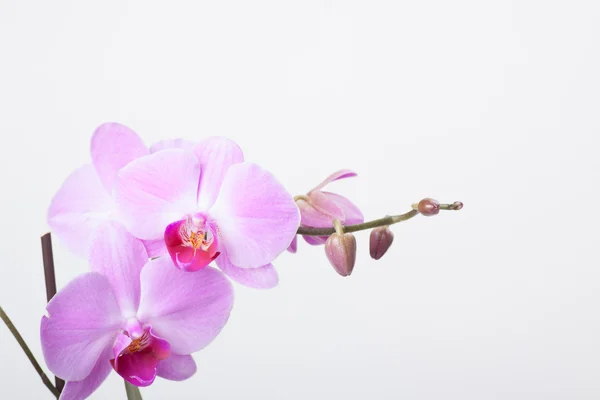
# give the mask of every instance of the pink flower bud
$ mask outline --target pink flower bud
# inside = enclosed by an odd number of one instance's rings
[[[454,210],[461,210],[463,207],[463,203],[459,201],[457,201],[453,203],[452,208]]]
[[[325,244],[325,252],[331,264],[338,273],[342,276],[348,276],[351,274],[355,264],[356,256],[356,240],[353,234],[347,233],[343,234],[333,233],[327,240]]]
[[[425,216],[433,216],[438,214],[440,209],[440,205],[438,201],[430,198],[425,198],[418,203],[418,209],[417,207],[418,212]]]
[[[373,259],[378,260],[385,254],[390,247],[393,241],[394,237],[393,233],[388,226],[382,226],[384,227],[379,227],[372,230],[370,236],[370,255]]]

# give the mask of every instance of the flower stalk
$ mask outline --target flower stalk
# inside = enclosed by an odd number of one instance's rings
[[[48,303],[57,292],[55,274],[51,236],[50,231],[41,237],[41,241],[43,262],[45,281],[47,300]],[[55,386],[59,394],[61,393],[65,383],[63,380],[55,376]]]
[[[124,380],[127,397],[128,400],[143,400],[140,391],[138,387]]]
[[[418,203],[412,205],[412,210],[406,213],[397,215],[389,216],[355,225],[345,225],[343,229],[345,233],[349,233],[376,228],[383,226],[390,225],[408,220],[419,214],[418,208]],[[336,232],[335,227],[327,228],[313,228],[300,226],[298,229],[297,234],[308,236],[329,236]],[[451,204],[440,204],[439,209],[442,210],[460,210],[463,204],[460,202],[455,202]]]
[[[58,400],[60,393],[57,389],[51,382],[47,375],[45,374],[40,365],[35,358],[27,345],[25,341],[16,328],[8,316],[0,305],[0,317],[17,341],[27,357],[42,380],[44,384]]]

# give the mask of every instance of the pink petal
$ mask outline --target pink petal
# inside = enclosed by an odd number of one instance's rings
[[[82,380],[76,381],[67,381],[60,396],[60,400],[83,400],[90,396],[106,379],[112,369],[109,361],[111,350],[110,346],[107,347],[94,366],[89,375]]]
[[[245,286],[258,289],[269,289],[277,286],[279,282],[278,274],[272,265],[270,264],[257,268],[239,268],[233,265],[226,255],[227,254],[221,254],[216,260],[217,265],[222,271],[226,275],[233,280]]]
[[[92,237],[98,225],[108,219],[114,207],[111,197],[102,184],[93,166],[89,164],[79,168],[69,175],[59,190],[53,198],[47,214],[48,223],[54,235],[72,252],[82,257],[88,257]]]
[[[352,171],[347,169],[343,169],[333,173],[322,182],[310,191],[317,191],[321,189],[329,183],[341,179],[358,176],[357,175],[356,173]]]
[[[295,235],[299,224],[299,211],[292,197],[273,175],[254,164],[248,163],[231,165],[222,184],[220,193],[215,204],[209,213],[214,219],[219,229],[221,242],[232,263],[241,268],[257,268],[268,264],[289,246]]]
[[[216,337],[227,321],[233,304],[233,291],[231,285],[221,272],[209,267],[193,273],[183,272],[173,267],[171,260],[166,256],[147,262],[141,273],[142,288],[140,306],[138,312],[139,320],[151,325],[154,332],[170,343],[172,352],[179,354],[190,354],[203,348],[207,345]]]
[[[321,228],[333,227],[333,220],[337,219],[345,225],[351,225],[364,222],[364,217],[360,210],[352,203],[344,197],[334,193],[324,192],[313,192],[309,195],[310,203],[304,200],[298,200],[297,203],[301,213],[301,226]]]
[[[123,315],[135,315],[139,304],[140,290],[140,273],[142,268],[148,260],[148,255],[142,242],[135,238],[116,222],[107,222],[99,227],[93,240],[90,252],[90,271],[102,274],[107,277],[111,285]]]
[[[364,217],[360,209],[349,200],[347,198],[337,194],[328,192],[322,192],[322,194],[328,198],[336,203],[340,208],[344,214],[344,218],[342,222],[346,225],[352,225],[362,223],[364,222]]]
[[[220,188],[227,171],[230,166],[234,164],[243,162],[244,159],[242,151],[236,143],[231,140],[224,137],[210,137],[200,142],[195,148],[195,152],[201,163],[202,174],[201,176],[198,195],[198,205],[201,210],[208,210],[214,203],[219,193]]]
[[[143,387],[151,385],[154,381],[159,360],[150,353],[146,352],[138,352],[136,353],[128,354],[121,357],[120,366],[117,368],[114,363],[115,360],[110,360],[113,368],[124,380],[136,386]]]
[[[196,142],[180,138],[177,139],[164,140],[153,144],[150,148],[150,152],[154,153],[161,150],[170,149],[182,149],[190,151],[193,151],[198,142]]]
[[[182,381],[188,379],[196,373],[197,367],[195,362],[191,355],[183,355],[171,354],[168,358],[159,362],[157,369],[157,375],[165,379],[176,381]]]
[[[333,219],[344,220],[344,214],[341,208],[333,201],[327,196],[323,193],[318,191],[313,191],[307,196],[310,200],[310,205],[320,212],[329,216],[333,221]]]
[[[287,250],[291,253],[293,253],[293,254],[297,252],[297,234],[292,241],[290,245]]]
[[[120,220],[133,235],[144,240],[156,240],[163,237],[166,226],[170,223],[181,219],[187,214],[196,210],[196,199],[200,169],[199,161],[194,154],[185,150],[173,149],[162,151],[137,159],[120,170],[115,188],[115,198]]]
[[[308,227],[320,227],[318,228],[332,227],[333,223],[334,217],[318,210],[310,203],[304,200],[299,200],[296,202],[299,209],[301,217],[301,225]],[[341,211],[338,206],[338,212],[342,213]]]
[[[310,236],[304,235],[303,238],[308,244],[313,245],[321,245],[325,244],[328,238],[328,236]]]
[[[111,345],[117,331],[123,325],[123,319],[108,279],[98,273],[90,272],[75,278],[55,296],[48,304],[46,308],[49,316],[42,318],[40,332],[44,357],[48,368],[56,375],[68,381],[77,381],[85,379],[91,371],[106,347]]]
[[[133,160],[148,154],[148,150],[140,137],[131,129],[123,125],[116,123],[105,123],[97,128],[92,137],[91,144],[91,155],[93,164],[102,182],[108,193],[112,193],[113,186],[119,170]]]
[[[149,258],[155,258],[163,255],[167,253],[166,245],[163,238],[156,240],[144,240],[142,241],[146,249]]]

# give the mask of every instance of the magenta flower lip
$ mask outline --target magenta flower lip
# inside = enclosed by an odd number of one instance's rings
[[[192,217],[188,216],[186,219],[174,222],[167,226],[165,230],[164,239],[167,249],[175,266],[182,270],[190,272],[197,271],[207,266],[220,255],[218,248],[218,241],[217,237],[202,215]]]
[[[142,329],[140,322],[134,319],[133,321],[129,321],[128,325],[134,325],[134,329],[129,329],[118,335],[113,346],[113,351],[115,358],[110,359],[110,363],[113,368],[123,379],[136,386],[148,386],[154,382],[160,361],[165,360],[169,357],[171,352],[169,343],[165,340],[155,335],[152,331],[150,325]]]

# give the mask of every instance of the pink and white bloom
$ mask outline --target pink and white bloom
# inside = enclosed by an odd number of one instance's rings
[[[207,268],[195,274],[187,274],[172,267],[170,260],[164,257],[149,261],[144,245],[115,223],[106,223],[97,228],[90,257],[91,271],[76,278],[60,291],[47,305],[47,315],[41,320],[41,337],[43,354],[50,371],[66,381],[60,400],[85,399],[99,387],[113,369],[127,381],[137,386],[149,386],[158,376],[171,380],[184,380],[195,374],[196,366],[191,354],[207,346],[219,333],[228,319],[233,303],[232,285],[217,269]]]
[[[91,140],[91,155],[92,163],[82,166],[69,175],[52,200],[47,215],[48,223],[54,235],[73,253],[83,257],[89,256],[91,239],[99,225],[109,220],[115,220],[115,206],[112,194],[113,186],[119,170],[133,160],[166,148],[193,148],[193,143],[180,139],[165,141],[154,144],[149,150],[140,137],[132,129],[117,123],[104,123],[96,129]],[[164,251],[162,241],[145,243],[152,258]]]
[[[352,225],[364,222],[364,218],[362,213],[357,206],[345,197],[334,193],[323,191],[322,190],[326,185],[337,180],[358,176],[357,174],[349,170],[344,169],[333,173],[304,196],[298,196],[296,202],[301,214],[301,220],[300,225],[305,227],[320,228],[326,228],[333,227],[333,222],[336,218],[344,225]],[[303,236],[306,242],[312,245],[319,245],[323,244],[327,241],[328,237],[309,236]],[[296,236],[288,249],[290,252],[295,253],[297,248],[297,241]]]
[[[279,280],[271,262],[289,246],[299,225],[299,211],[291,196],[272,174],[253,163],[244,162],[243,153],[236,143],[226,138],[212,137],[202,141],[191,151],[176,149],[163,150],[133,161],[119,171],[116,182],[114,194],[120,220],[133,235],[143,240],[153,241],[163,239],[170,257],[177,268],[186,271],[198,271],[213,261],[232,279],[251,287],[266,288],[275,286]]]

